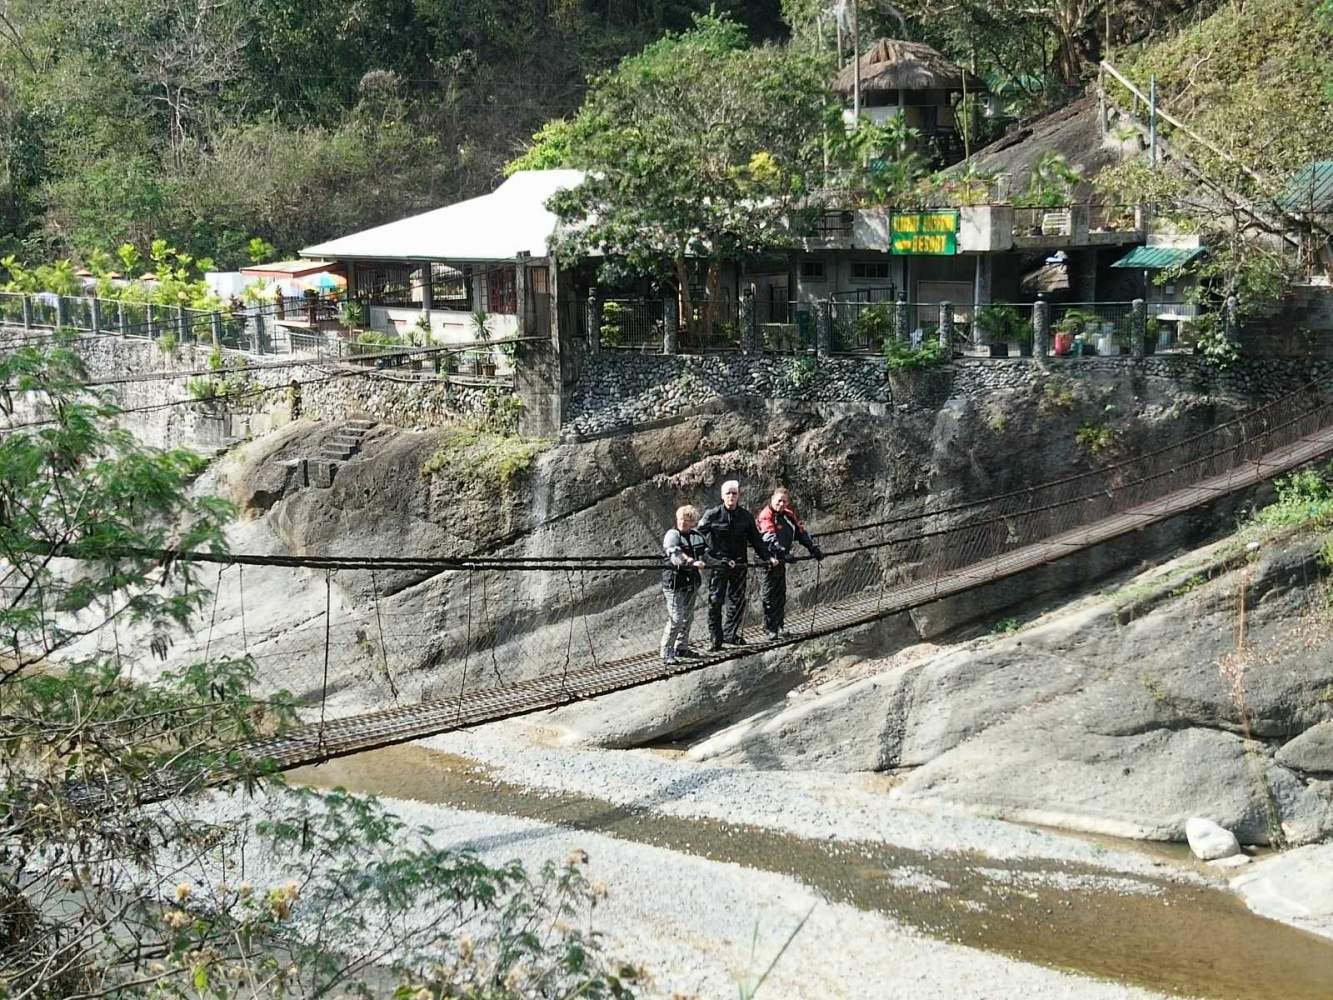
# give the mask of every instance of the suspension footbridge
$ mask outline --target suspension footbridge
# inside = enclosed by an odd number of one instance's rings
[[[547,649],[544,671],[525,679],[468,687],[466,666],[458,690],[448,696],[325,720],[230,747],[231,766],[215,764],[200,772],[148,781],[138,791],[143,801],[161,800],[188,788],[225,783],[235,777],[234,761],[286,770],[498,720],[534,713],[710,668],[716,664],[840,633],[1038,568],[1243,491],[1333,453],[1333,406],[1309,386],[1192,437],[1112,464],[1001,494],[822,532],[827,559],[813,564],[816,584],[789,617],[791,637],[730,648],[692,660],[664,663],[654,650],[597,650],[590,631],[584,657],[556,669]],[[525,572],[570,574],[576,568],[625,577],[624,591],[642,592],[661,567],[653,556],[486,556],[439,559],[404,557],[257,557],[176,553],[177,557],[233,564],[300,566],[332,572],[395,569],[467,574]],[[493,631],[488,640],[492,652],[514,638]],[[98,798],[96,790],[84,785],[84,793]],[[327,675],[320,705],[328,698]]]

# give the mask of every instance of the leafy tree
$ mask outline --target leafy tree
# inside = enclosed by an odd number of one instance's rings
[[[744,30],[734,22],[711,15],[700,17],[692,31],[665,37],[596,79],[567,136],[573,162],[589,171],[584,184],[553,199],[552,207],[569,226],[559,251],[567,257],[594,252],[624,259],[639,272],[661,275],[679,290],[685,322],[711,329],[723,261],[759,254],[789,244],[788,220],[816,207],[815,191],[822,173],[825,135],[841,127],[825,89],[826,66],[812,56],[771,46],[748,47]],[[696,261],[708,295],[697,312],[691,288]]]
[[[234,511],[218,498],[190,496],[189,486],[203,462],[187,452],[145,449],[114,425],[116,408],[83,388],[88,374],[67,342],[0,355],[0,408],[11,423],[0,440],[0,771],[0,996],[49,999],[143,995],[202,998],[380,995],[386,979],[399,984],[395,995],[517,999],[526,995],[629,998],[641,972],[610,963],[585,918],[606,890],[588,883],[578,856],[531,877],[518,865],[487,866],[473,852],[450,849],[428,830],[411,830],[372,801],[336,792],[287,791],[261,765],[227,753],[228,746],[282,728],[295,717],[286,692],[258,692],[250,659],[207,660],[168,672],[134,656],[131,634],[142,634],[160,655],[181,629],[192,627],[209,598],[191,561],[160,561],[153,550],[172,548],[225,552],[224,527]],[[200,806],[198,777],[220,767],[261,794],[250,804],[220,796],[210,810]],[[166,787],[177,793],[169,804],[144,806],[142,792]]]

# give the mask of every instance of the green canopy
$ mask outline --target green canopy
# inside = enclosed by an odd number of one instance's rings
[[[1133,249],[1110,266],[1115,268],[1150,269],[1165,269],[1180,265],[1203,253],[1203,247],[1183,248],[1148,246],[1140,246]]]

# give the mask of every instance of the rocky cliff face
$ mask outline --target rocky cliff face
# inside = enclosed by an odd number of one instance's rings
[[[1260,541],[1226,540],[1053,610],[1015,632],[935,648],[919,647],[824,676],[777,709],[752,717],[692,747],[691,756],[767,767],[897,771],[903,778],[895,792],[905,799],[946,801],[997,816],[1138,837],[1180,840],[1187,817],[1212,817],[1251,843],[1315,841],[1333,831],[1333,757],[1327,735],[1333,719],[1333,619],[1323,537],[1288,536]]]
[[[1297,577],[1320,577],[1309,551],[1278,548],[1166,601],[1105,599],[1061,611],[1010,636],[922,647],[921,632],[952,638],[970,620],[991,623],[1016,601],[1024,615],[1062,603],[1089,580],[1196,541],[1217,527],[1217,512],[1174,521],[1145,540],[1094,552],[972,600],[905,616],[842,637],[754,657],[544,715],[538,725],[565,740],[617,747],[683,739],[695,757],[751,766],[894,771],[904,775],[898,793],[1043,821],[1150,837],[1177,836],[1186,816],[1201,812],[1238,829],[1246,840],[1309,840],[1328,827],[1327,781],[1309,762],[1325,744],[1314,727],[1329,715],[1317,692],[1333,683],[1317,647],[1291,656],[1282,642],[1311,600]],[[218,481],[251,515],[237,538],[297,553],[607,555],[653,552],[677,505],[711,503],[722,480],[740,478],[746,504],[758,508],[773,484],[787,484],[814,531],[1001,492],[1195,434],[1239,410],[1241,402],[1182,392],[1155,398],[1125,380],[1069,382],[1055,376],[1026,390],[949,400],[935,413],[752,403],[652,430],[513,457],[507,444],[453,431],[414,433],[376,427],[327,482],[312,486],[294,472],[338,428],[301,422],[236,454],[218,472]],[[639,572],[335,574],[328,599],[343,636],[329,651],[333,713],[515,680],[652,649],[662,619],[656,569]],[[293,573],[278,587],[299,627],[267,637],[267,655],[287,672],[271,679],[314,697],[312,648],[326,598],[321,580]],[[1248,574],[1248,639],[1235,653],[1235,580],[1226,574]],[[792,619],[815,597],[809,565],[792,571]],[[236,599],[224,590],[217,618],[220,633],[235,619]],[[854,554],[825,562],[825,586],[853,561]],[[1079,429],[1106,428],[1096,455]],[[1243,709],[1227,671],[1245,675]],[[756,580],[747,622],[758,623]]]

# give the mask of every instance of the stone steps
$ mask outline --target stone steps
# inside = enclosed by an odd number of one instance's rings
[[[326,462],[345,462],[358,452],[365,436],[375,425],[375,421],[362,417],[358,417],[347,421],[341,426],[323,443],[318,454],[319,459]]]

